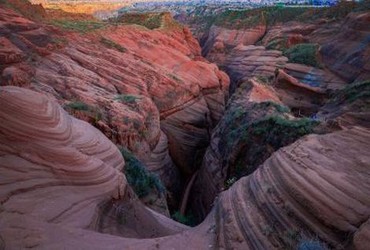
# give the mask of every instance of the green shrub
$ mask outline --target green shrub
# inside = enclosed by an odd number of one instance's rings
[[[163,13],[124,13],[119,19],[120,22],[130,24],[135,24],[146,27],[147,28],[153,30],[161,27],[162,21]]]
[[[231,177],[233,178],[230,178],[225,181],[225,185],[224,185],[227,189],[231,187],[236,181],[237,180],[236,177]]]
[[[83,102],[79,101],[74,101],[76,102],[72,102],[66,105],[67,108],[75,110],[88,111],[91,109],[91,108],[92,107],[87,104]]]
[[[303,64],[315,67],[321,67],[321,66],[317,60],[318,46],[317,44],[304,43],[302,44],[298,44],[288,49],[283,54],[289,58],[289,62]]]
[[[101,22],[97,21],[85,20],[64,20],[60,19],[62,20],[53,20],[51,23],[56,26],[60,27],[67,30],[78,31],[76,32],[84,33],[88,32],[105,27],[108,24]]]
[[[228,174],[226,180],[233,180],[234,176],[237,179],[250,174],[261,164],[275,151],[282,147],[292,143],[304,135],[312,133],[319,122],[308,118],[296,119],[292,119],[287,116],[289,108],[270,101],[266,102],[251,104],[239,104],[235,99],[229,107],[215,132],[220,135],[219,149],[223,160],[224,167],[228,169]],[[225,188],[230,184],[225,181]]]
[[[65,110],[66,110],[73,113],[73,111],[81,111],[85,113],[90,117],[94,118],[93,119],[94,124],[95,123],[101,120],[103,115],[102,116],[102,112],[96,107],[91,106],[83,102],[79,101],[74,101],[76,102],[71,102],[67,104],[64,106]]]
[[[176,211],[171,217],[178,222],[189,226],[195,226],[196,224],[196,222],[194,216],[190,213],[187,215],[183,215],[178,211]]]
[[[275,39],[271,41],[266,45],[266,49],[271,50],[280,50],[284,52],[287,48],[286,49],[287,39],[285,38],[281,39]]]
[[[264,135],[266,142],[278,148],[282,146],[288,142],[293,141],[305,135],[313,132],[313,128],[319,123],[317,121],[307,118],[296,119],[294,120],[289,120],[280,116],[272,115],[252,123],[251,126],[252,130],[251,132],[256,135]]]
[[[366,81],[357,83],[354,83],[339,91],[333,96],[329,102],[350,103],[360,99],[370,100],[370,80]]]
[[[117,95],[115,98],[115,100],[118,100],[124,103],[135,104],[138,99],[140,99],[140,97],[133,95],[125,95],[121,94],[123,95]]]
[[[184,82],[180,79],[180,78],[173,74],[168,74],[166,75],[177,82],[182,83]]]
[[[153,192],[161,194],[165,192],[165,189],[159,178],[154,174],[149,172],[141,162],[128,150],[122,147],[120,150],[125,160],[125,165],[124,172],[126,176],[128,182],[135,192],[139,198],[143,197]]]
[[[110,49],[114,49],[118,51],[123,53],[127,52],[127,49],[111,40],[108,39],[103,37],[100,40],[100,42],[108,48]]]

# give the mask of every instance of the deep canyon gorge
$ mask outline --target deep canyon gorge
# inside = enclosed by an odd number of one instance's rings
[[[368,249],[370,239],[370,2],[344,2],[329,8],[291,8],[265,7],[256,9],[208,11],[206,7],[194,8],[194,12],[126,12],[104,21],[83,13],[69,13],[55,9],[47,9],[24,0],[0,0],[0,249],[345,249]]]

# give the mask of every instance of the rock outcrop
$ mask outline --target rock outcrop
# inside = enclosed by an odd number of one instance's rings
[[[220,247],[228,249],[255,249],[296,248],[299,242],[312,239],[318,239],[335,249],[348,248],[365,249],[364,243],[369,239],[368,224],[370,202],[368,193],[370,161],[368,151],[370,130],[361,128],[353,128],[348,130],[325,135],[310,135],[275,153],[252,175],[241,179],[227,191],[220,194],[214,209],[217,213],[218,221],[217,231]]]
[[[237,180],[243,176],[249,175],[255,171],[272,153],[281,147],[288,145],[306,134],[312,133],[318,122],[310,119],[297,119],[288,111],[290,111],[281,101],[274,87],[267,85],[256,78],[252,79],[242,84],[230,99],[224,116],[212,133],[211,143],[206,152],[204,157],[202,166],[198,174],[193,190],[191,207],[197,212],[197,216],[202,218],[208,213],[215,198],[222,190],[229,187]]]
[[[370,32],[369,28],[370,20],[370,13],[368,11],[363,13],[350,13],[342,23],[336,23],[331,25],[320,27],[309,36],[310,40],[321,45],[320,53],[322,60],[329,69],[347,82],[357,82],[366,80],[370,78],[370,63],[368,59],[370,58]]]
[[[239,45],[252,45],[262,38],[266,31],[266,25],[259,25],[253,28],[247,29],[232,29],[223,27],[219,27],[213,24],[206,35],[205,34],[206,38],[201,38],[206,41],[204,43],[202,52],[205,57],[209,60],[221,64],[230,50]]]
[[[43,231],[52,228],[59,230],[90,230],[128,237],[141,238],[166,235],[183,230],[185,227],[175,223],[163,216],[149,210],[142,205],[130,188],[122,171],[125,163],[120,152],[114,144],[95,128],[83,121],[74,118],[69,115],[54,101],[41,94],[23,88],[9,87],[0,87],[0,168],[1,176],[0,181],[2,188],[0,194],[1,205],[0,220],[0,234],[5,243],[5,249],[17,248],[42,247],[49,240],[47,234]]]
[[[344,89],[339,91],[329,99],[329,101],[322,107],[320,109],[316,116],[320,120],[327,123],[327,127],[348,128],[354,126],[361,126],[365,127],[370,128],[370,80],[363,82],[352,84]]]
[[[189,229],[145,208],[132,193],[121,170],[124,166],[124,160],[115,146],[96,129],[87,123],[71,117],[54,101],[38,93],[17,87],[0,87],[0,171],[1,175],[0,246],[6,249],[22,248],[115,249],[129,248],[138,249],[196,249],[217,248],[269,249],[294,248],[303,241],[314,239],[333,248],[366,249],[369,236],[368,223],[370,202],[369,181],[370,160],[368,153],[370,134],[368,129],[357,127],[325,135],[310,135],[276,152],[254,173],[237,181],[229,190],[221,193],[207,219],[199,226]]]
[[[71,26],[82,33],[68,31],[26,19],[12,10],[0,8],[0,30],[3,35],[0,42],[4,45],[0,48],[1,70],[1,85],[12,85],[26,87],[55,97],[69,113],[94,125],[116,144],[125,146],[135,153],[148,166],[150,170],[159,174],[169,189],[179,192],[179,171],[172,162],[171,157],[184,173],[191,173],[196,165],[195,158],[189,157],[185,162],[181,156],[196,155],[199,148],[208,143],[208,131],[221,117],[225,104],[229,80],[227,75],[201,57],[199,45],[186,28],[179,26],[167,15],[161,15],[159,29],[150,30],[138,25],[99,23],[89,20],[54,20],[54,24],[66,28]]]
[[[240,45],[233,49],[226,57],[226,59],[221,66],[229,75],[231,80],[230,91],[232,93],[243,83],[253,77],[257,77],[261,81],[274,87],[275,92],[284,104],[300,115],[310,115],[316,112],[320,106],[324,104],[329,92],[343,88],[345,86],[345,82],[333,74],[326,70],[300,64],[292,63],[288,63],[288,58],[282,55],[282,52],[277,50],[267,50],[262,46],[257,46],[253,45],[245,46]]]
[[[369,32],[370,15],[368,11],[361,13],[350,13],[346,18],[332,22],[326,21],[312,23],[292,22],[288,24],[278,25],[270,28],[262,40],[262,44],[270,49],[278,49],[283,50],[289,48],[293,45],[300,43],[316,43],[320,45],[319,55],[322,62],[326,68],[346,82],[357,82],[369,79],[370,69],[368,59],[370,54],[369,49],[370,40],[369,39]]]

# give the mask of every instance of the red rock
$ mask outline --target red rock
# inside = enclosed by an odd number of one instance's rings
[[[368,173],[370,168],[368,151],[370,130],[358,127],[325,135],[310,135],[276,152],[253,174],[238,181],[228,190],[221,193],[207,219],[197,227],[190,229],[171,221],[167,218],[143,207],[130,190],[121,171],[124,161],[116,147],[96,129],[87,123],[71,117],[55,102],[38,93],[17,87],[0,87],[0,180],[2,187],[0,194],[1,203],[0,230],[2,245],[10,249],[32,247],[40,248],[97,249],[108,248],[163,249],[204,249],[215,246],[222,248],[265,249],[279,249],[297,245],[302,237],[319,240],[334,248],[345,247],[364,250],[369,237],[368,223],[370,200]],[[354,234],[354,241],[348,241],[348,234]],[[287,238],[286,234],[298,236]]]
[[[242,30],[244,29],[236,30],[231,30],[226,28],[215,26],[213,25],[208,32],[206,41],[203,47],[203,53],[207,59],[220,65],[221,65],[223,61],[229,50],[239,45],[251,45],[255,44],[258,40],[262,38],[266,31],[266,25],[261,25],[250,29]]]
[[[163,19],[167,26],[163,29],[151,30],[135,25],[125,25],[111,26],[84,35],[71,32],[64,32],[64,37],[58,35],[54,28],[38,22],[32,22],[11,11],[5,9],[0,11],[0,17],[3,27],[12,26],[12,30],[7,30],[9,36],[16,36],[17,40],[6,40],[6,50],[10,49],[17,60],[7,60],[11,67],[2,73],[6,84],[22,85],[43,93],[54,96],[71,114],[92,124],[98,128],[116,144],[126,146],[164,180],[168,187],[175,185],[174,179],[164,175],[178,176],[178,170],[169,157],[169,152],[172,156],[179,155],[175,160],[185,172],[192,173],[195,159],[182,160],[182,156],[195,155],[200,145],[206,145],[208,138],[208,130],[203,128],[214,126],[220,118],[224,109],[229,81],[227,75],[219,70],[216,65],[208,62],[200,57],[200,46],[187,29],[179,26],[170,26],[170,15],[164,15]],[[18,55],[24,55],[21,62],[31,68],[32,74],[28,75],[20,72],[14,75],[17,64],[21,59]],[[85,109],[71,108],[76,101],[87,105]],[[166,151],[161,152],[161,158],[165,161],[161,163],[155,158],[159,148]],[[167,134],[170,146],[164,145],[163,132]],[[179,117],[188,119],[187,124],[177,122]],[[194,134],[194,127],[200,133]],[[63,42],[63,46],[59,46],[59,41]]]

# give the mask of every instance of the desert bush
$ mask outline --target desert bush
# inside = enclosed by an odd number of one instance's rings
[[[176,221],[189,226],[195,226],[196,224],[196,222],[194,216],[190,213],[187,215],[183,215],[178,211],[175,212],[175,213],[171,215],[172,219],[176,220]]]
[[[74,101],[64,105],[64,109],[70,113],[74,114],[74,111],[80,111],[84,113],[93,119],[93,123],[95,123],[101,120],[103,116],[101,111],[97,107],[91,106],[83,102],[79,101]]]
[[[339,104],[344,103],[351,103],[357,100],[361,99],[370,100],[370,80],[366,81],[351,84],[345,88],[335,93],[329,101],[330,102],[338,102]]]
[[[87,104],[83,102],[79,101],[77,101],[69,103],[65,106],[68,108],[75,110],[87,111],[91,109],[91,108],[92,107]]]
[[[123,53],[127,52],[127,49],[111,40],[106,38],[102,37],[100,40],[101,43],[105,46],[110,49],[114,49],[118,51]]]
[[[234,178],[238,179],[243,176],[251,174],[255,169],[275,151],[284,146],[287,146],[303,136],[314,132],[314,128],[320,123],[316,120],[307,118],[295,119],[288,115],[290,109],[272,101],[252,104],[248,107],[243,107],[234,103],[230,105],[219,125],[223,129],[217,132],[221,135],[219,146],[219,150],[223,158],[223,163],[228,169],[228,174],[226,180]],[[230,186],[225,181],[225,187]]]
[[[146,27],[147,28],[153,30],[161,27],[162,21],[163,13],[124,13],[119,19],[120,22],[130,24],[135,24]]]
[[[303,64],[315,67],[321,67],[320,63],[317,60],[318,46],[317,44],[305,43],[301,43],[303,44],[298,44],[288,49],[283,54],[289,58],[289,62]]]
[[[122,147],[120,150],[125,160],[125,165],[124,172],[126,176],[128,182],[135,192],[139,198],[143,197],[153,192],[156,193],[161,194],[165,192],[165,188],[159,178],[154,174],[149,172],[141,162],[128,150]]]
[[[128,95],[120,94],[122,95],[117,95],[115,98],[115,100],[118,100],[124,103],[133,104],[137,103],[136,102],[140,97],[133,95]]]
[[[62,19],[58,20],[54,20],[50,23],[52,24],[67,30],[70,30],[82,33],[90,32],[91,31],[105,27],[107,24],[103,22],[87,20],[65,20]]]

